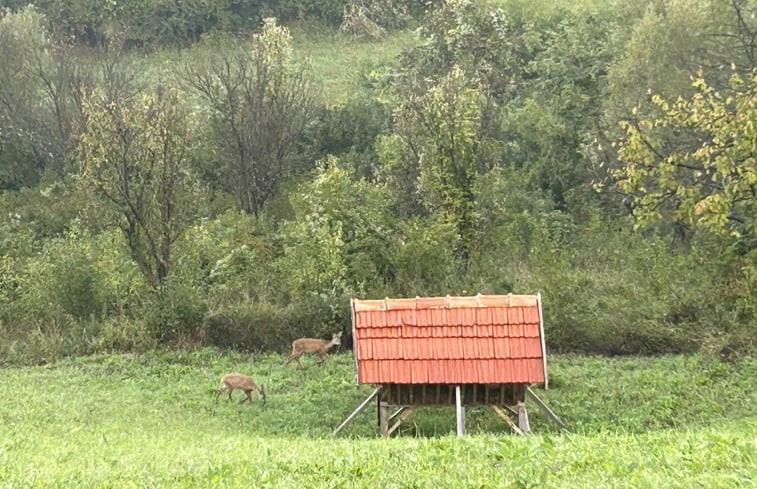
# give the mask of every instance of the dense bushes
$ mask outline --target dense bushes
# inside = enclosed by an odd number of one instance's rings
[[[278,0],[274,2],[230,0],[189,1],[155,0],[129,0],[114,2],[105,2],[98,0],[44,0],[32,3],[46,16],[55,33],[92,45],[106,44],[115,34],[131,46],[153,45],[168,46],[183,46],[198,40],[203,34],[215,31],[237,31],[257,28],[264,17],[275,17],[284,22],[312,17],[332,26],[339,26],[346,8],[351,4],[352,0]],[[9,8],[18,9],[33,2],[21,1],[4,2]],[[411,10],[418,14],[422,13],[416,8]]]
[[[301,118],[285,116],[298,100],[286,96],[290,66],[305,87],[313,74],[293,51],[289,30],[270,19],[252,44],[240,36],[222,36],[240,50],[236,59],[209,39],[206,48],[164,53],[140,69],[129,62],[140,50],[87,50],[87,56],[43,28],[45,17],[32,9],[0,18],[0,43],[6,56],[0,76],[0,362],[38,362],[91,351],[139,350],[160,344],[190,348],[208,344],[248,350],[285,350],[293,338],[350,331],[350,297],[543,293],[549,349],[612,354],[679,352],[702,349],[719,354],[753,350],[757,281],[754,239],[747,226],[698,229],[695,221],[675,221],[676,212],[649,213],[657,225],[641,229],[633,218],[655,188],[673,192],[704,184],[699,173],[661,170],[667,178],[655,182],[647,171],[632,199],[617,182],[621,137],[611,124],[629,117],[661,129],[678,126],[652,123],[648,106],[624,97],[619,80],[635,61],[636,42],[628,42],[636,9],[589,0],[534,12],[529,2],[512,2],[508,11],[465,0],[445,2],[420,31],[417,46],[353,83],[356,89],[335,106],[311,97]],[[52,1],[39,3],[56,28],[96,43],[122,20],[152,17],[128,34],[130,43],[189,43],[202,32],[243,28],[264,9],[256,2]],[[748,102],[757,78],[742,77],[739,85],[719,85],[721,104],[697,107],[698,121],[753,118]],[[734,164],[733,181],[749,199],[751,138],[728,141],[719,157]],[[270,3],[266,10],[283,18],[314,15],[330,19],[345,3],[292,1]],[[668,130],[650,134],[662,148],[675,148],[690,141]],[[248,85],[248,105],[231,96],[241,80]],[[665,38],[666,27],[647,15],[645,26]],[[712,208],[712,199],[691,205],[696,216]],[[149,91],[158,103],[136,105]],[[94,89],[103,96],[95,109],[90,95]],[[636,178],[635,166],[626,164],[627,178]],[[745,106],[734,114],[730,102]],[[718,16],[723,29],[734,26]]]
[[[718,261],[709,258],[717,244],[703,239],[683,249],[657,237],[639,235],[624,227],[608,230],[599,218],[584,224],[573,224],[558,212],[536,215],[524,214],[522,206],[536,203],[501,194],[501,201],[481,204],[509,210],[492,217],[467,272],[454,251],[454,229],[447,224],[418,219],[403,222],[380,212],[380,195],[365,186],[350,184],[350,174],[333,165],[300,189],[292,205],[296,209],[294,220],[272,233],[263,222],[238,213],[225,214],[188,230],[177,251],[174,273],[160,289],[153,292],[143,280],[117,235],[106,233],[91,235],[74,226],[64,237],[47,242],[39,254],[2,261],[0,328],[3,361],[49,361],[64,355],[107,350],[139,350],[159,343],[192,347],[208,344],[247,350],[286,350],[292,339],[302,336],[321,336],[350,329],[349,297],[370,297],[491,293],[543,293],[547,344],[551,351],[576,351],[615,354],[694,351],[704,345],[714,353],[749,347],[753,307],[743,295],[730,296],[733,286],[755,286],[747,275],[736,285]],[[481,207],[480,215],[492,215],[492,209]]]

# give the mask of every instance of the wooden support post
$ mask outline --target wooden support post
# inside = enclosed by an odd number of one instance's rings
[[[496,405],[491,405],[492,409],[496,412],[498,416],[502,419],[511,427],[513,431],[520,435],[524,435],[523,431],[522,431],[509,416]]]
[[[534,402],[547,416],[549,418],[564,430],[568,430],[566,426],[558,416],[532,391],[530,387],[526,387],[526,395],[534,401]]]
[[[456,408],[457,420],[456,424],[457,430],[457,435],[461,436],[465,434],[465,409],[462,403],[461,389],[459,384],[455,386],[456,400]]]
[[[389,416],[388,421],[391,422],[398,416],[408,408],[407,406],[401,406],[391,415]]]
[[[380,432],[382,436],[388,436],[388,417],[387,415],[388,411],[388,407],[386,403],[379,400],[378,406],[379,416],[379,424]]]
[[[530,433],[530,428],[528,419],[528,415],[526,409],[524,401],[518,401],[517,405],[518,419],[518,425],[523,433]]]
[[[399,415],[397,420],[388,430],[386,436],[391,436],[392,433],[412,414],[416,407],[417,406],[408,406],[406,409],[402,410],[401,414]]]
[[[335,435],[351,422],[361,412],[362,412],[373,399],[380,394],[383,387],[379,386],[362,402],[348,418],[344,420],[340,426],[336,428],[332,434]]]

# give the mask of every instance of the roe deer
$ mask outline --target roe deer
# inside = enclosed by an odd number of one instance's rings
[[[308,338],[302,338],[295,340],[292,344],[292,352],[286,360],[285,366],[289,364],[292,360],[296,360],[300,368],[302,368],[299,357],[306,353],[315,353],[319,358],[318,364],[321,365],[324,360],[326,354],[329,349],[335,346],[341,345],[341,340],[342,332],[334,334],[330,341],[320,339]]]
[[[236,389],[244,391],[246,396],[240,403],[247,401],[251,401],[251,393],[254,389],[264,405],[265,405],[266,397],[264,389],[262,385],[257,385],[252,377],[239,373],[230,373],[222,376],[220,388],[217,390],[215,398],[217,403],[218,398],[223,391],[227,392],[230,402],[232,399],[232,392]]]

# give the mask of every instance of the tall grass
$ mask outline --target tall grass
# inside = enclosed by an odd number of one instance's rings
[[[312,76],[322,87],[324,103],[328,106],[340,104],[347,100],[361,84],[362,78],[373,70],[384,66],[394,64],[398,55],[405,49],[417,44],[418,40],[413,30],[391,31],[383,38],[374,40],[356,37],[340,32],[336,29],[318,24],[299,23],[288,26],[292,35],[294,55],[301,61],[307,60],[310,64]]]
[[[425,408],[413,415],[395,439],[377,438],[375,410],[368,409],[336,439],[330,433],[372,389],[354,385],[351,354],[331,355],[320,369],[306,358],[306,369],[284,368],[282,355],[251,356],[206,349],[196,353],[162,353],[74,358],[50,366],[3,369],[0,384],[4,397],[0,409],[0,487],[537,487],[746,487],[753,482],[757,420],[754,411],[757,363],[749,358],[734,366],[690,356],[612,359],[566,356],[550,357],[553,389],[539,392],[571,428],[571,433],[561,433],[532,407],[533,436],[516,437],[488,408],[469,408],[467,425],[470,437],[454,438],[454,410]],[[221,374],[235,369],[249,373],[265,385],[269,401],[263,407],[255,397],[251,405],[212,399]]]

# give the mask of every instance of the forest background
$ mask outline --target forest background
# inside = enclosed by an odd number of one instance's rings
[[[542,292],[548,350],[616,355],[699,351],[728,358],[753,354],[757,307],[757,73],[757,2],[744,0],[425,1],[284,0],[280,1],[46,0],[33,3],[5,0],[0,10],[0,364],[48,363],[69,355],[215,346],[251,351],[283,351],[294,338],[350,331],[349,298]]]

